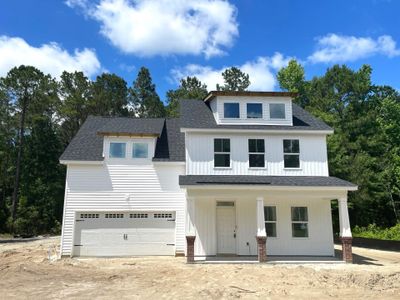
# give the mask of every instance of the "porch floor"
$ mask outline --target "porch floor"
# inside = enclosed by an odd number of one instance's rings
[[[338,257],[323,256],[268,256],[265,264],[337,264],[346,263]],[[205,256],[207,257],[201,256],[203,257],[195,257],[195,263],[212,264],[251,264],[258,263],[258,259],[257,256]]]

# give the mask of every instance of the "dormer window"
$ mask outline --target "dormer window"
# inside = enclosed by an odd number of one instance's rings
[[[146,143],[133,143],[132,152],[132,158],[148,158],[148,144]]]
[[[269,106],[270,115],[270,119],[286,119],[285,110],[285,104],[283,103],[270,103]]]
[[[258,119],[263,117],[262,104],[263,103],[247,103],[247,118],[250,119]]]
[[[109,157],[112,158],[125,158],[126,156],[126,143],[122,143],[112,142],[110,144],[109,153]]]
[[[224,118],[240,118],[240,114],[239,103],[224,103]]]

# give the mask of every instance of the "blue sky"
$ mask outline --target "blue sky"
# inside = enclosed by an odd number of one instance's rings
[[[400,10],[400,1],[380,0],[293,1],[285,0],[268,1],[256,0],[228,1],[218,0],[162,0],[156,1],[134,0],[58,0],[15,0],[0,2],[0,76],[4,76],[13,65],[31,64],[57,77],[63,69],[83,71],[92,78],[104,71],[116,73],[124,78],[130,85],[135,78],[140,67],[145,66],[149,68],[161,99],[165,99],[165,92],[176,87],[181,76],[195,75],[208,84],[209,90],[214,89],[216,83],[221,82],[220,72],[226,67],[237,66],[249,73],[253,90],[279,90],[274,74],[293,57],[304,63],[307,78],[323,74],[328,67],[339,62],[357,70],[362,64],[370,64],[373,69],[373,83],[378,84],[388,84],[400,90],[400,24],[398,14]]]

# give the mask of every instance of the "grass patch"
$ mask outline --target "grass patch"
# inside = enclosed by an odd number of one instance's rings
[[[379,227],[375,224],[371,224],[366,227],[363,227],[355,226],[352,231],[353,236],[358,237],[377,239],[384,240],[393,240],[400,241],[400,223],[398,223],[398,224],[392,227],[388,228],[383,228]]]

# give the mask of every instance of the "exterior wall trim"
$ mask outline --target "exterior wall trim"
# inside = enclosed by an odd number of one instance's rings
[[[298,190],[311,191],[355,191],[359,188],[357,186],[353,187],[338,187],[316,186],[279,186],[257,185],[217,185],[219,184],[213,185],[209,185],[203,184],[205,185],[181,185],[181,188],[201,190],[205,188],[213,190],[216,189],[227,189],[246,190],[250,189],[255,190],[280,190],[285,191],[290,190],[294,191]]]
[[[218,133],[225,133],[223,132],[232,133],[237,133],[239,129],[241,133],[252,133],[275,134],[296,134],[313,135],[317,134],[326,135],[332,134],[335,132],[332,130],[279,130],[273,129],[275,130],[267,129],[251,129],[217,128],[189,128],[181,127],[180,131],[185,133],[187,132]],[[238,125],[244,125],[242,124],[235,124],[231,126]],[[223,125],[228,125],[227,123]],[[281,126],[286,126],[285,124]],[[264,125],[267,126],[269,125]]]
[[[59,160],[60,164],[69,165],[73,165],[71,164],[78,165],[102,165],[103,163],[103,161],[88,161],[70,160]]]

